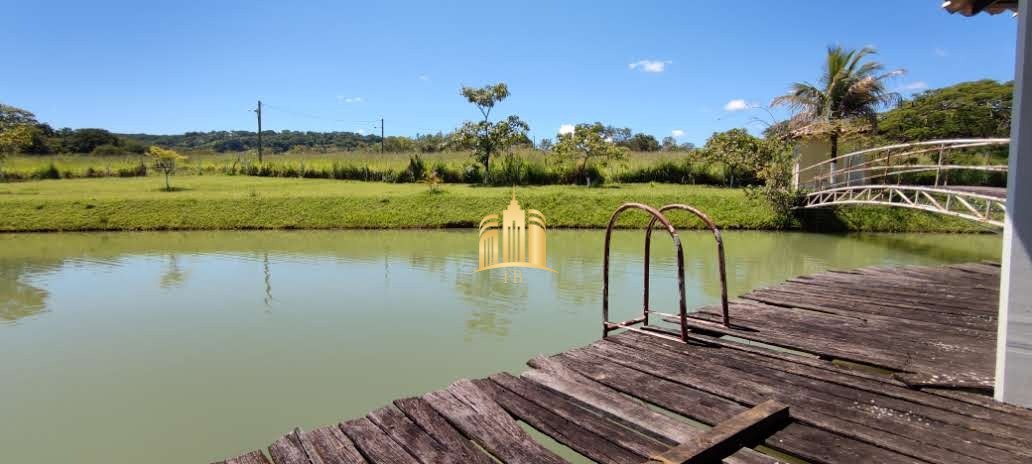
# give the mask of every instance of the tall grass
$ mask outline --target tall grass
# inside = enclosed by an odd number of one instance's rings
[[[427,173],[435,172],[444,183],[487,183],[491,185],[545,185],[577,183],[578,175],[572,164],[555,165],[547,161],[545,153],[535,150],[523,150],[494,157],[489,176],[482,166],[471,161],[468,152],[447,152],[428,154],[412,154],[364,152],[310,153],[294,152],[266,155],[260,164],[255,153],[227,154],[203,153],[186,153],[188,159],[179,165],[178,172],[182,175],[215,175],[354,180],[399,183],[422,182]],[[589,165],[587,173],[593,184],[647,182],[717,185],[725,184],[721,166],[702,163],[685,153],[632,153],[626,160],[604,167]],[[10,181],[67,178],[130,177],[150,175],[147,157],[141,156],[46,155],[12,157],[3,167],[4,179]]]

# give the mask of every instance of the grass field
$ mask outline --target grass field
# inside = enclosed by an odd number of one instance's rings
[[[0,231],[149,230],[196,229],[405,228],[475,227],[483,216],[503,210],[512,194],[509,188],[445,184],[438,193],[431,193],[426,185],[326,180],[222,176],[175,176],[171,182],[176,191],[162,191],[163,181],[155,177],[75,179],[0,183]],[[597,188],[566,186],[519,187],[516,193],[524,208],[535,208],[546,214],[549,227],[604,227],[612,211],[623,202],[634,201],[658,206],[671,203],[689,203],[710,214],[723,229],[778,229],[783,224],[764,200],[751,198],[741,189],[663,184],[624,184]],[[872,231],[965,232],[982,230],[973,224],[920,212],[897,209],[853,208],[795,219],[789,227],[833,231]],[[628,214],[621,226],[643,227],[646,219],[641,214]],[[700,223],[677,217],[678,226],[700,227]]]
[[[480,182],[479,168],[475,168],[468,152],[410,153],[381,153],[364,151],[339,152],[291,152],[265,155],[260,166],[255,152],[225,153],[220,154],[208,152],[184,153],[188,158],[178,163],[178,172],[183,175],[256,175],[266,177],[297,177],[363,180],[413,181],[412,176],[406,177],[404,173],[410,166],[410,158],[418,156],[427,170],[435,170],[449,183]],[[150,159],[144,155],[102,156],[65,154],[61,155],[30,155],[12,156],[0,166],[1,177],[10,181],[106,177],[133,177],[153,174]],[[625,159],[612,162],[604,166],[594,164],[598,176],[617,182],[659,182],[721,184],[725,182],[723,165],[701,160],[698,153],[682,152],[631,152]],[[514,152],[524,173],[520,184],[563,184],[564,172],[572,171],[572,163],[562,166],[549,163],[544,152],[527,149]],[[504,156],[495,156],[492,161],[493,176],[504,175]],[[467,178],[470,169],[477,172],[475,179]]]

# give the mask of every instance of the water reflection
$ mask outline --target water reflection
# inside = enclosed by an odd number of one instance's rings
[[[26,264],[0,261],[0,323],[12,323],[19,319],[39,314],[45,310],[48,294],[46,290],[24,283],[22,275],[26,273]]]
[[[368,292],[384,294],[397,291],[433,291],[437,300],[449,285],[468,311],[466,334],[508,336],[512,314],[526,309],[531,292],[546,296],[555,310],[599,304],[601,283],[601,231],[550,231],[549,265],[558,272],[541,277],[533,270],[524,271],[525,286],[505,282],[500,272],[476,273],[475,234],[461,231],[216,232],[189,232],[114,234],[6,235],[0,238],[5,245],[0,253],[0,320],[11,321],[45,312],[48,289],[27,283],[49,274],[59,274],[71,268],[87,268],[92,272],[117,272],[117,268],[139,266],[152,257],[164,261],[157,288],[166,291],[185,286],[192,266],[231,262],[256,263],[260,268],[259,304],[270,309],[277,300],[273,295],[273,269],[278,263],[303,264],[324,273],[330,261],[345,266],[381,262],[382,278],[377,282],[362,280]],[[998,258],[999,237],[988,235],[964,235],[867,234],[844,236],[759,232],[725,232],[729,291],[734,295],[793,276],[816,272],[829,267],[848,267],[875,264],[956,262]],[[681,236],[685,251],[686,284],[692,307],[715,302],[720,291],[714,242],[707,232],[686,232]],[[643,234],[638,231],[618,231],[612,245],[612,275],[614,292],[633,290],[616,298],[633,307],[638,306],[643,275]],[[673,247],[659,234],[653,245],[651,287],[656,298],[673,297],[676,284]],[[405,273],[421,273],[434,283],[432,289],[399,288],[391,267],[401,264]],[[220,275],[219,287],[233,291],[251,286],[236,281],[243,276]],[[140,299],[146,299],[148,288],[134,288]]]
[[[354,417],[396,398],[438,389],[458,377],[479,377],[503,370],[519,372],[528,358],[592,342],[599,337],[602,231],[553,230],[549,232],[548,265],[558,273],[524,270],[521,285],[504,280],[500,269],[476,273],[477,234],[473,231],[365,231],[199,232],[20,235],[0,235],[0,397],[19,399],[0,403],[0,447],[6,462],[211,462],[230,453],[270,442],[294,425],[310,428]],[[926,264],[998,258],[998,236],[886,235],[830,236],[789,233],[727,232],[725,236],[731,294],[826,268],[905,263]],[[614,320],[630,318],[641,306],[643,232],[622,230],[615,235],[612,250],[611,306]],[[719,297],[714,243],[707,233],[683,233],[689,308],[716,302]],[[656,236],[652,260],[652,305],[659,311],[676,307],[675,268],[671,243]],[[119,447],[95,447],[113,436],[121,437]]]

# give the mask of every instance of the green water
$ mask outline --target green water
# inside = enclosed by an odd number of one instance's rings
[[[296,425],[310,428],[357,416],[397,398],[441,388],[456,378],[482,376],[502,370],[519,372],[528,358],[588,343],[600,337],[602,231],[549,231],[548,262],[557,274],[527,270],[521,284],[504,283],[500,271],[475,273],[477,236],[474,231],[299,231],[0,235],[0,462],[111,462],[203,463],[267,445]],[[728,275],[732,295],[820,269],[882,264],[931,264],[999,258],[1000,238],[992,235],[872,235],[838,236],[758,232],[726,232]],[[622,232],[615,237],[611,294],[614,319],[629,319],[640,305],[642,233]],[[684,234],[689,307],[713,303],[719,294],[713,238],[700,232]],[[676,307],[672,254],[668,241],[657,235],[652,282],[655,309]]]

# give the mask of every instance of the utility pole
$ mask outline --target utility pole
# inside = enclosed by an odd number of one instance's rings
[[[380,119],[381,139],[381,149],[380,153],[383,154],[384,152],[384,119],[382,118]]]
[[[257,105],[257,109],[253,111],[257,113],[258,139],[258,160],[260,164],[262,161],[262,117],[261,113],[262,109],[262,104],[260,100],[258,100]]]

